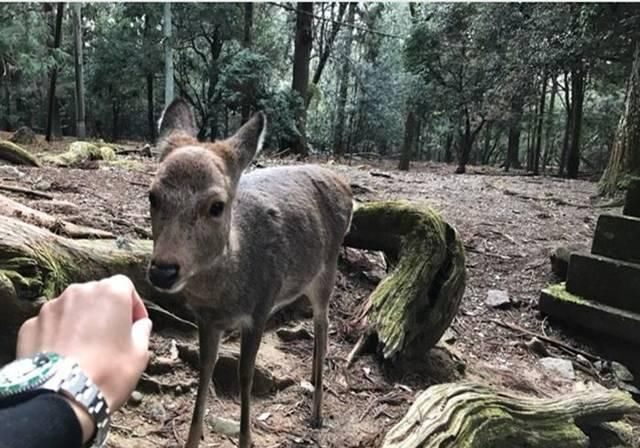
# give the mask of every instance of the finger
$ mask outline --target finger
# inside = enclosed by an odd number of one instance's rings
[[[148,312],[145,306],[143,301],[140,297],[135,288],[132,293],[132,321],[135,322],[141,319],[148,318]]]
[[[18,335],[16,350],[16,355],[18,359],[35,353],[37,343],[36,331],[37,323],[35,317],[24,322],[20,328]]]
[[[152,321],[147,318],[142,318],[133,323],[131,331],[131,334],[134,347],[137,352],[143,354],[141,353],[147,354],[149,346],[149,341],[152,328]]]

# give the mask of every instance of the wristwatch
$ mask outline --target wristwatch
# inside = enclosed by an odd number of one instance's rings
[[[48,390],[59,393],[81,405],[88,412],[95,422],[96,430],[93,437],[87,446],[94,448],[102,448],[105,444],[110,424],[110,412],[105,398],[97,387],[81,370],[77,362],[54,353],[43,352],[27,358],[22,358],[8,364],[0,369],[0,400],[40,390]]]

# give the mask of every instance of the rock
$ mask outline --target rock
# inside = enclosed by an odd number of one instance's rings
[[[166,421],[167,413],[164,407],[161,402],[156,400],[150,405],[148,412],[149,417],[153,420],[160,423],[164,423]]]
[[[44,180],[40,180],[33,185],[33,188],[36,190],[43,191],[47,191],[51,190],[52,186],[52,183],[48,181]]]
[[[129,403],[133,405],[138,405],[142,402],[144,397],[142,393],[136,390],[132,392],[132,393],[129,400]]]
[[[216,416],[212,416],[207,419],[207,421],[211,429],[211,430],[217,433],[233,437],[238,436],[240,432],[240,422],[237,421]]]
[[[33,130],[26,126],[23,126],[16,130],[13,134],[9,139],[12,143],[23,144],[32,144],[36,142],[36,136]]]
[[[576,357],[576,363],[586,367],[590,367],[591,365],[590,361],[587,358],[580,354],[579,353]]]
[[[5,178],[9,178],[18,179],[23,177],[25,175],[21,171],[16,168],[12,166],[4,165],[0,165],[0,177]]]
[[[549,353],[543,341],[536,337],[534,337],[525,343],[525,344],[529,350],[538,355],[544,357],[549,357]]]
[[[493,289],[488,291],[487,296],[485,302],[489,307],[494,308],[506,308],[512,305],[508,295],[506,291],[500,290],[495,290]]]
[[[639,389],[635,386],[634,385],[622,382],[622,383],[618,384],[620,389],[630,393],[634,396],[636,400],[640,398],[640,389]]]
[[[611,367],[614,374],[618,380],[625,382],[634,382],[634,376],[627,367],[620,363],[612,360]]]
[[[298,340],[309,340],[314,338],[309,331],[302,325],[298,325],[297,327],[291,328],[284,327],[280,328],[276,331],[277,336],[283,341],[288,342]]]
[[[635,263],[640,262],[640,238],[636,238],[640,233],[640,218],[636,217],[610,214],[603,214],[599,216],[594,236],[591,253],[597,255]]]
[[[456,336],[454,332],[451,328],[448,328],[443,335],[440,340],[440,341],[444,342],[448,344],[452,344],[457,340]]]
[[[549,357],[545,357],[540,359],[540,363],[547,371],[552,372],[557,374],[561,377],[570,380],[575,380],[575,373],[572,362],[568,360],[560,358]]]
[[[375,285],[379,283],[385,278],[387,274],[384,270],[380,269],[372,269],[374,270],[365,271],[363,272],[363,276],[370,282]]]
[[[80,213],[80,208],[75,204],[67,201],[59,200],[39,200],[34,202],[37,209],[47,213],[61,214],[72,215]]]

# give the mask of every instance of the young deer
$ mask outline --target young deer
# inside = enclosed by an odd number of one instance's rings
[[[261,169],[242,177],[242,172],[261,148],[266,128],[266,117],[258,112],[230,138],[212,143],[199,143],[195,137],[196,132],[192,109],[185,101],[178,99],[169,106],[161,118],[160,135],[161,162],[149,193],[154,249],[148,272],[149,280],[157,289],[171,293],[182,291],[198,318],[200,353],[199,383],[194,411],[186,448],[196,448],[202,436],[208,390],[216,361],[221,332],[233,326],[241,327],[241,346],[239,376],[241,403],[240,448],[251,447],[250,420],[250,394],[256,357],[266,322],[272,312],[304,295],[310,299],[314,315],[314,350],[312,376],[314,387],[312,425],[321,426],[322,372],[327,343],[328,303],[335,281],[339,250],[352,216],[352,196],[349,185],[333,172],[317,166],[284,167]]]

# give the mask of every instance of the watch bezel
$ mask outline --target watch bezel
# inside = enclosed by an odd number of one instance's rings
[[[56,373],[56,366],[60,362],[61,358],[57,353],[39,353],[31,357],[21,358],[1,368],[0,369],[0,378],[5,377],[10,382],[0,382],[0,398],[7,398],[19,394],[32,391],[37,389],[51,379]],[[29,364],[33,367],[26,372],[20,370],[23,364]]]

